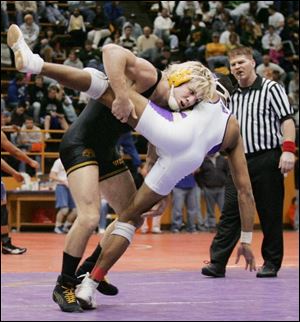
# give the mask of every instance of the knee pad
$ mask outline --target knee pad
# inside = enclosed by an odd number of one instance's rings
[[[84,68],[84,71],[88,72],[90,74],[91,78],[91,84],[89,88],[85,93],[90,97],[96,100],[97,99],[101,97],[106,90],[108,86],[108,79],[106,75],[102,72],[96,69],[87,67],[88,68]]]
[[[116,221],[115,225],[115,229],[113,230],[111,234],[117,235],[121,236],[125,238],[131,243],[133,237],[136,229],[136,227],[130,224],[117,221]]]

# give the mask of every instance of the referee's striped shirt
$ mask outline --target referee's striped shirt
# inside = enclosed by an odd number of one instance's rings
[[[274,81],[257,76],[256,80],[251,87],[245,88],[237,87],[231,97],[229,108],[238,121],[240,126],[241,135],[243,139],[245,149],[245,153],[255,153],[280,147],[282,138],[280,126],[283,121],[289,118],[292,118],[293,110],[290,105],[285,90],[281,85]]]

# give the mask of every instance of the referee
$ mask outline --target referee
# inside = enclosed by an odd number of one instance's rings
[[[281,265],[283,257],[283,229],[282,225],[284,190],[284,175],[293,169],[295,161],[295,126],[292,117],[293,111],[289,103],[288,98],[283,87],[274,81],[262,78],[255,73],[255,63],[251,48],[241,47],[232,50],[228,54],[231,72],[237,81],[237,85],[231,97],[229,107],[238,120],[243,138],[246,157],[256,205],[264,237],[261,249],[264,262],[262,267],[257,273],[256,277],[276,277]],[[230,177],[226,185],[225,202],[217,232],[210,248],[211,263],[201,269],[203,275],[215,277],[225,277],[225,269],[229,258],[241,235],[241,225],[236,190]],[[252,234],[248,233],[248,242],[251,243]]]

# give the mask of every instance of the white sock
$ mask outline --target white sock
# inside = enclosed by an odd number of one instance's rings
[[[26,43],[24,39],[23,34],[18,40],[11,48],[15,54],[18,51],[20,51],[22,58],[24,67],[19,71],[24,72],[28,72],[34,74],[40,74],[41,71],[44,63],[44,60],[37,54],[33,54],[32,52]]]

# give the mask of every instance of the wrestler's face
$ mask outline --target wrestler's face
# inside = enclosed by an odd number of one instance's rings
[[[179,107],[180,107],[180,110],[183,110],[188,108],[198,103],[198,99],[195,92],[192,91],[189,87],[188,83],[186,83],[174,88],[174,95]]]

